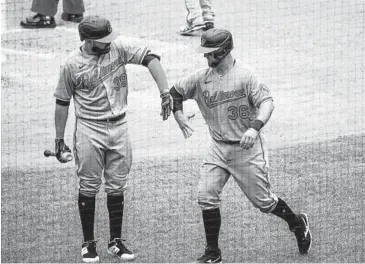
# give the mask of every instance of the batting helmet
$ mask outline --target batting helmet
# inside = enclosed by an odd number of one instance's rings
[[[112,29],[110,22],[105,18],[97,16],[86,16],[80,23],[78,27],[78,29],[81,42],[82,41],[86,39],[89,39],[104,43],[109,43],[113,41],[117,36],[117,35]]]
[[[233,40],[232,35],[229,31],[224,29],[212,28],[203,33],[201,37],[201,45],[195,50],[199,53],[213,53],[211,52],[225,54],[225,57],[233,48]]]

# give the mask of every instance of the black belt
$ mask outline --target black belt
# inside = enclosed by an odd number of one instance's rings
[[[101,121],[110,122],[114,122],[118,121],[122,119],[126,116],[126,113],[123,113],[122,115],[110,118],[109,118],[102,120],[98,120]]]
[[[230,145],[235,145],[240,144],[240,141],[231,141],[219,140],[215,140],[216,142],[223,143]]]

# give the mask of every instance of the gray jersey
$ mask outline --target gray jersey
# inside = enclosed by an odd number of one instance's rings
[[[210,133],[213,138],[218,141],[239,141],[249,126],[249,122],[253,120],[257,117],[257,110],[262,102],[268,100],[272,100],[271,92],[265,84],[260,82],[258,77],[252,68],[237,61],[234,66],[223,76],[220,76],[214,68],[200,70],[187,77],[180,79],[175,85],[176,90],[182,95],[184,100],[191,99],[196,100],[203,116],[209,128]]]
[[[58,99],[68,101],[74,96],[75,110],[76,117],[81,118],[95,120],[101,120],[118,116],[126,112],[127,108],[128,83],[125,65],[129,63],[136,64],[141,64],[145,56],[150,50],[146,47],[134,45],[124,38],[119,37],[112,42],[109,53],[97,57],[93,55],[89,55],[79,49],[73,52],[62,68],[56,90],[54,96]]]

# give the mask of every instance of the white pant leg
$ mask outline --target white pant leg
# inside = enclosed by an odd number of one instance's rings
[[[202,12],[197,0],[185,0],[185,5],[187,10],[187,14],[186,19],[187,23],[202,23]]]
[[[200,5],[202,12],[202,16],[205,22],[206,21],[214,21],[215,14],[213,10],[212,9],[212,0],[199,0]]]

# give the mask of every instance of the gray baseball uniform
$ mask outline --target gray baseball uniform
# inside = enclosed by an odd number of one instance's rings
[[[259,133],[258,139],[251,149],[245,150],[240,147],[239,142],[245,132],[249,127],[249,122],[256,119],[257,110],[262,102],[272,99],[270,91],[264,84],[260,82],[254,70],[248,66],[236,61],[234,66],[224,76],[220,76],[214,68],[200,70],[189,76],[178,81],[174,86],[179,93],[183,96],[183,100],[193,99],[197,101],[200,110],[208,126],[212,140],[207,155],[200,168],[199,193],[198,198],[200,206],[205,210],[217,208],[221,202],[220,198],[223,187],[231,175],[254,206],[265,212],[269,212],[276,207],[278,199],[270,190],[269,177],[269,166],[266,145],[262,133]]]
[[[104,169],[105,176],[105,191],[109,194],[118,194],[123,193],[126,187],[126,183],[132,160],[132,153],[126,117],[128,88],[127,72],[125,67],[127,63],[141,64],[146,54],[151,53],[148,48],[134,45],[122,37],[119,37],[112,42],[109,53],[98,57],[77,50],[70,56],[62,69],[57,87],[54,95],[58,100],[69,101],[74,98],[76,121],[74,136],[74,151],[77,168],[77,173],[80,179],[80,193],[86,196],[94,196],[99,190],[102,181],[101,176]],[[119,119],[114,122],[109,122],[108,119]]]

